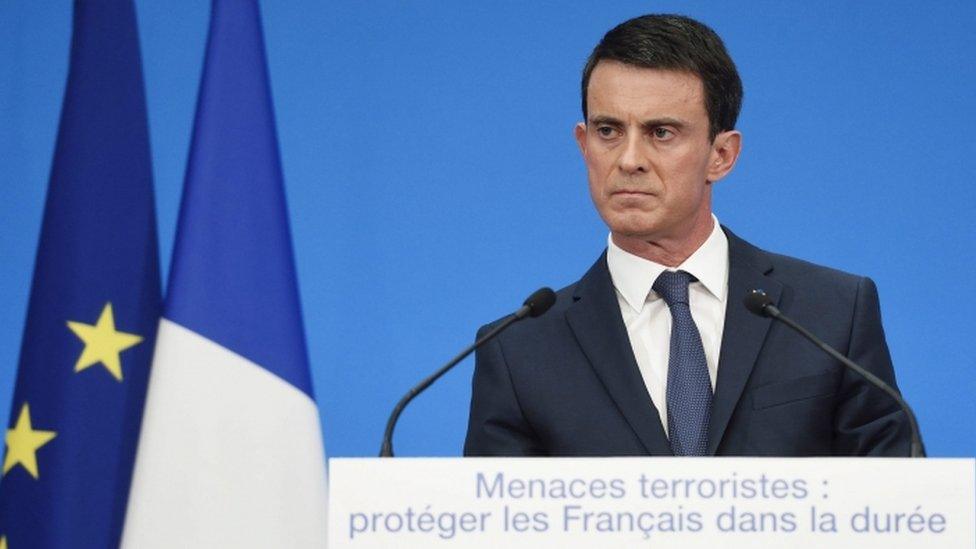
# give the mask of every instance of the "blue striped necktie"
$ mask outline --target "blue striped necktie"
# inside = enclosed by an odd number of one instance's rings
[[[677,456],[701,456],[706,454],[712,391],[704,350],[699,331],[691,315],[688,288],[694,277],[685,271],[665,271],[655,281],[653,288],[666,302],[670,310],[672,321],[666,395],[669,438],[673,454]]]

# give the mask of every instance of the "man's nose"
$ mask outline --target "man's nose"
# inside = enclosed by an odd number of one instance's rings
[[[642,150],[641,135],[632,133],[627,138],[620,156],[618,160],[619,167],[624,173],[629,174],[642,173],[647,171],[647,160]]]

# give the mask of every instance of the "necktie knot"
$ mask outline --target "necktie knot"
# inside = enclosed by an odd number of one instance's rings
[[[663,271],[653,284],[652,289],[662,297],[670,308],[676,303],[689,304],[689,283],[695,279],[691,274],[685,271]]]

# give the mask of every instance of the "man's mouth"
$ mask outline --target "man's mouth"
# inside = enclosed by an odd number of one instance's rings
[[[622,189],[611,192],[611,195],[630,196],[654,196],[655,193],[647,190],[633,189]]]

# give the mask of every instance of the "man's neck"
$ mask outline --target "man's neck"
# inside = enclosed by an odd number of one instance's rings
[[[703,221],[695,223],[692,230],[683,237],[679,238],[663,238],[647,240],[639,237],[631,237],[612,233],[612,239],[615,244],[626,252],[668,267],[677,267],[690,257],[709,237],[714,227],[715,222],[710,212],[706,212],[707,217]]]

